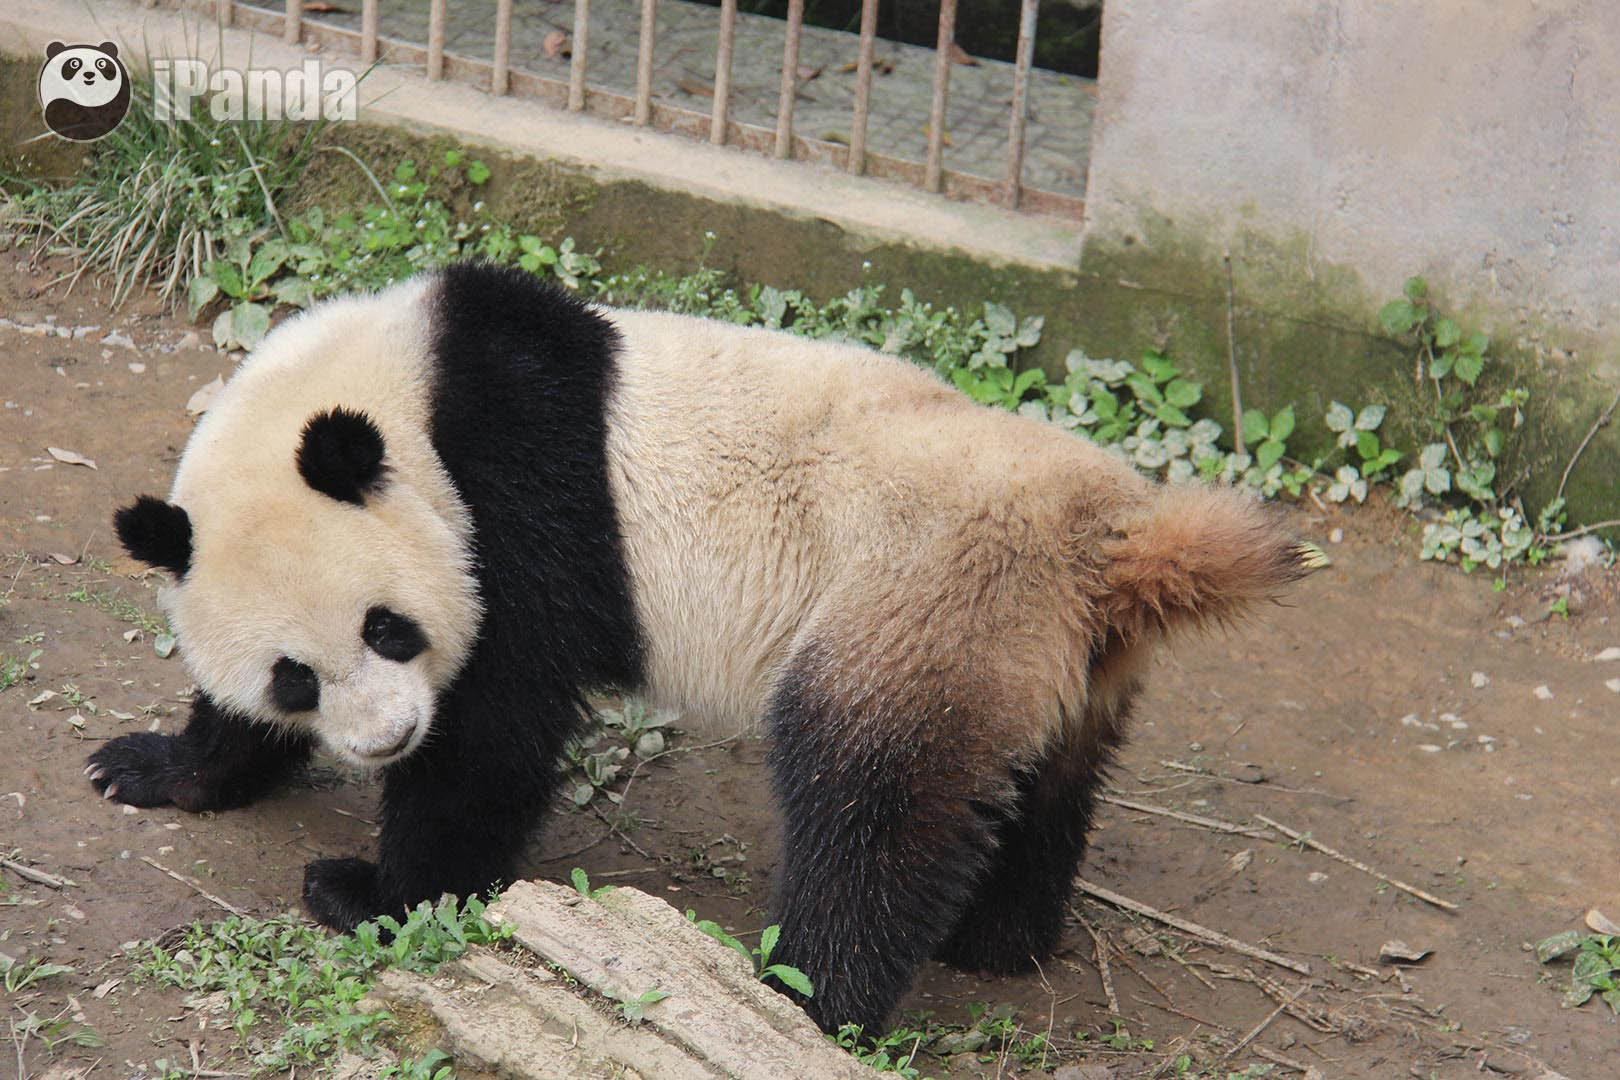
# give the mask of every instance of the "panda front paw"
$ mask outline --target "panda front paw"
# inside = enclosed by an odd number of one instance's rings
[[[95,790],[105,798],[134,806],[145,807],[172,804],[193,812],[216,808],[198,784],[196,763],[188,760],[186,749],[177,737],[139,731],[109,740],[88,757],[85,772]]]
[[[318,922],[341,932],[352,930],[355,925],[378,915],[383,909],[378,882],[378,871],[375,864],[359,858],[319,859],[306,866],[303,893],[303,901],[307,911]]]

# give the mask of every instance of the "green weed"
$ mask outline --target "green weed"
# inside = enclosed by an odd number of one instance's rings
[[[257,1067],[270,1070],[323,1061],[341,1048],[368,1052],[383,1030],[384,1013],[361,1012],[357,1007],[378,971],[390,967],[426,972],[466,952],[472,945],[493,943],[509,936],[509,929],[494,926],[484,918],[485,904],[475,897],[460,905],[447,897],[436,905],[423,901],[401,921],[387,915],[359,925],[350,935],[332,936],[317,927],[287,919],[232,918],[209,925],[193,924],[176,950],[148,942],[139,970],[155,981],[199,994],[224,993],[223,1013]]]

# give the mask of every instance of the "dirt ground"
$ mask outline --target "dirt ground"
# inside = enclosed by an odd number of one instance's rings
[[[1348,514],[1304,504],[1294,522],[1333,558],[1281,606],[1232,633],[1186,643],[1159,662],[1114,782],[1119,797],[1256,827],[1262,814],[1458,906],[1448,913],[1321,854],[1275,838],[1228,834],[1114,805],[1105,805],[1083,876],[1137,900],[1309,965],[1308,979],[1077,897],[1076,913],[1105,937],[1119,1013],[1111,1019],[1091,936],[1076,918],[1061,955],[1037,977],[982,980],[930,965],[904,1007],[960,1023],[970,1002],[1013,1003],[1027,1032],[1049,1032],[1058,1051],[1042,1063],[962,1055],[924,1070],[937,1075],[1034,1076],[1083,1061],[1114,1077],[1171,1075],[1179,1051],[1209,1060],[1208,1035],[1260,1032],[1225,1068],[1271,1063],[1276,1077],[1313,1065],[1326,1077],[1620,1075],[1620,1025],[1599,1002],[1560,1007],[1567,967],[1541,968],[1524,944],[1579,924],[1593,906],[1620,919],[1620,756],[1614,753],[1620,665],[1592,658],[1620,642],[1613,578],[1574,580],[1569,619],[1545,616],[1558,571],[1515,576],[1497,593],[1489,575],[1419,563],[1411,520],[1372,508]],[[0,1038],[0,1075],[127,1077],[158,1057],[238,1072],[229,1032],[203,1026],[177,995],[130,979],[119,946],[222,911],[152,862],[192,878],[212,894],[259,915],[295,910],[306,860],[367,851],[376,791],[315,769],[304,783],[248,810],[195,816],[173,809],[133,810],[96,798],[81,772],[86,753],[116,733],[183,725],[189,681],[177,657],[162,660],[132,617],[153,612],[160,580],[118,552],[108,521],[114,508],[141,492],[164,493],[189,430],[187,399],[233,365],[145,298],[112,313],[94,286],[43,288],[59,270],[13,250],[0,260],[0,571],[0,655],[41,653],[25,681],[0,692],[0,854],[76,883],[57,892],[1,870],[0,952],[72,966],[73,972],[0,999],[11,1022],[27,1010],[92,1026],[107,1042],[95,1050]],[[636,851],[591,812],[555,811],[526,869],[560,881],[580,865],[597,881],[634,885],[743,930],[762,924],[776,850],[760,742],[745,738],[645,768],[626,796]],[[1433,954],[1399,970],[1379,960],[1379,945],[1396,938]],[[47,447],[78,452],[96,468],[54,460]],[[1123,1026],[1120,1048],[1097,1043]]]

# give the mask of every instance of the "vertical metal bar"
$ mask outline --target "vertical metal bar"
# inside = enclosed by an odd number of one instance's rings
[[[654,49],[656,37],[656,10],[657,0],[642,0],[642,6],[637,67],[637,86],[634,110],[634,123],[638,126],[644,126],[649,123],[651,115],[651,83]]]
[[[362,63],[368,65],[376,63],[378,52],[378,16],[379,0],[363,0],[362,11],[361,56]]]
[[[233,0],[217,0],[216,7],[217,21],[219,25],[227,27],[232,25],[234,20],[234,13]]]
[[[589,16],[589,0],[575,0],[575,6],[571,58],[568,108],[572,111],[584,111],[586,90],[585,85],[587,59]]]
[[[443,65],[446,12],[446,0],[430,0],[426,74],[429,79],[436,81],[443,78]]]
[[[289,44],[297,44],[301,38],[302,6],[301,0],[286,0],[283,33],[283,40]]]
[[[879,0],[863,0],[860,30],[857,76],[852,116],[852,127],[849,148],[848,171],[853,175],[860,175],[864,170],[870,97],[875,47],[875,37]]]
[[[710,136],[711,144],[724,145],[729,101],[737,8],[737,0],[722,0],[719,35],[717,47],[712,118]]]
[[[497,0],[495,33],[492,72],[491,93],[496,96],[503,96],[508,93],[513,0]]]
[[[1036,30],[1038,0],[1023,0],[1015,58],[1014,84],[1009,132],[1006,183],[1004,202],[1009,209],[1016,209],[1019,201],[1022,168],[1024,157],[1029,84]]]
[[[941,191],[943,168],[943,147],[945,132],[947,92],[950,71],[957,0],[941,0],[934,81],[925,175],[925,189],[935,192]]]
[[[804,7],[804,0],[789,0],[783,63],[781,74],[779,102],[774,152],[776,159],[786,159],[791,156],[792,120],[795,98],[800,39]]]

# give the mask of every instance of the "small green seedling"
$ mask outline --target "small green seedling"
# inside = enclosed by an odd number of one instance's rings
[[[615,886],[609,885],[602,886],[594,889],[590,887],[587,873],[582,868],[574,867],[571,873],[571,880],[574,887],[581,897],[591,900],[598,900],[604,895],[613,890]]]
[[[694,911],[687,909],[686,916],[699,930],[742,955],[754,970],[757,978],[764,981],[774,978],[790,989],[807,998],[814,996],[812,982],[802,971],[790,965],[769,963],[770,957],[780,939],[781,925],[774,924],[761,930],[759,947],[751,949],[711,920],[697,920]]]
[[[661,990],[649,989],[634,998],[621,1000],[617,1007],[624,1019],[633,1025],[645,1019],[646,1008],[669,997],[669,993]]]

